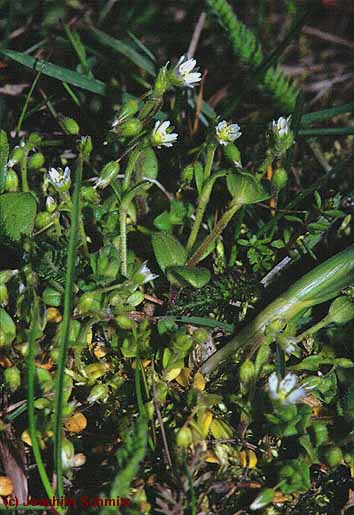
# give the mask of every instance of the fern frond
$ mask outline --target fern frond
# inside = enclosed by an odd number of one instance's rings
[[[231,44],[234,53],[238,55],[243,63],[249,65],[254,70],[261,65],[264,57],[261,47],[255,35],[238,19],[233,10],[226,0],[206,0],[208,6],[211,13],[215,15],[219,23],[223,28],[227,37]],[[295,105],[298,92],[296,86],[280,71],[278,67],[271,67],[260,78],[262,85],[267,92],[273,95],[279,106],[287,112],[293,112]]]

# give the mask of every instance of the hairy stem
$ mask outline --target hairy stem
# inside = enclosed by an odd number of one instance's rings
[[[121,272],[123,276],[127,277],[127,219],[126,221],[127,215],[127,209],[121,206],[119,212],[120,236],[120,241],[121,263]]]

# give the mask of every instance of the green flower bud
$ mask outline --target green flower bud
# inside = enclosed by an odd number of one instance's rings
[[[46,211],[42,211],[44,212],[40,212],[36,215],[35,222],[35,227],[39,229],[41,229],[47,226],[51,223],[51,215]]]
[[[113,123],[112,126],[114,127],[119,124],[121,123],[128,118],[134,116],[137,112],[139,107],[139,103],[138,100],[134,99],[130,99],[122,105],[117,118]]]
[[[5,384],[9,387],[11,392],[14,392],[18,390],[21,384],[21,377],[20,370],[16,367],[15,366],[10,368],[5,369],[4,374],[4,380]]]
[[[109,387],[103,384],[98,384],[93,386],[87,399],[88,403],[94,403],[100,401],[105,401],[107,398],[109,394]]]
[[[190,446],[192,444],[193,440],[192,432],[190,428],[188,427],[183,427],[177,432],[176,439],[176,443],[178,447],[186,448]]]
[[[169,74],[168,75],[167,65],[166,65],[162,68],[161,68],[155,82],[154,89],[154,93],[157,98],[162,97],[170,85]]]
[[[84,201],[94,204],[95,204],[99,203],[99,199],[100,199],[99,195],[96,190],[95,187],[91,186],[83,186],[80,191],[81,197]]]
[[[19,182],[18,177],[15,171],[10,168],[10,169],[7,170],[7,173],[5,183],[5,190],[8,192],[16,192],[18,189]]]
[[[283,168],[277,168],[273,173],[271,183],[272,189],[274,192],[278,192],[285,187],[286,184],[288,179],[288,175],[285,169]]]
[[[97,311],[101,309],[102,294],[97,292],[87,292],[80,296],[77,308],[80,314],[84,314]]]
[[[328,314],[326,318],[328,323],[344,324],[348,322],[354,318],[354,303],[346,295],[338,297],[331,303]]]
[[[112,161],[108,163],[107,163],[102,170],[99,175],[99,177],[96,182],[95,187],[103,189],[107,187],[114,180],[115,180],[118,174],[120,169],[120,164],[116,161]]]
[[[8,304],[8,290],[6,285],[4,284],[0,284],[0,306],[4,306]]]
[[[61,306],[62,297],[61,293],[51,287],[48,287],[43,291],[42,298],[46,305],[57,307]]]
[[[252,503],[250,506],[251,511],[252,510],[258,510],[266,506],[272,502],[275,495],[275,491],[274,490],[269,488],[264,488],[261,492]]]
[[[80,147],[82,152],[85,159],[88,160],[93,148],[92,140],[90,136],[82,136],[80,142]]]
[[[206,342],[209,336],[209,332],[204,328],[199,328],[193,333],[192,337],[194,341],[198,344],[202,344]]]
[[[134,321],[129,318],[125,315],[118,315],[115,320],[116,320],[117,325],[122,329],[127,330],[133,329],[135,326],[136,325]]]
[[[62,442],[61,452],[62,460],[63,472],[67,472],[71,469],[75,452],[74,450],[74,446],[72,442],[65,438],[64,438]]]
[[[44,155],[40,152],[36,152],[29,158],[28,162],[28,166],[29,170],[36,170],[40,169],[43,165],[45,161]]]
[[[343,460],[343,455],[342,451],[340,447],[334,446],[326,450],[325,456],[328,464],[332,467],[335,467],[341,464]]]
[[[25,151],[23,146],[19,146],[15,147],[10,155],[10,159],[8,163],[8,166],[11,167],[15,165],[21,161],[25,154]]]
[[[153,419],[154,411],[154,404],[153,400],[146,402],[144,405],[148,419],[148,420],[152,420]]]
[[[28,143],[30,147],[34,147],[40,144],[42,140],[42,136],[40,134],[36,133],[33,133],[29,136]]]
[[[182,182],[186,184],[190,184],[193,179],[194,173],[194,165],[192,164],[188,164],[190,165],[185,166],[182,171],[181,174],[181,178]]]
[[[231,143],[230,143],[225,146],[224,147],[224,154],[227,159],[233,164],[237,167],[241,167],[241,156],[240,152],[238,148],[235,144]]]
[[[138,119],[136,117],[125,122],[120,126],[119,126],[117,130],[118,134],[127,137],[132,137],[137,135],[141,132],[142,128],[142,122]]]
[[[57,204],[55,200],[52,196],[48,196],[46,200],[46,209],[49,214],[52,214],[57,208]]]
[[[67,134],[75,136],[79,134],[80,130],[80,128],[76,121],[73,119],[68,117],[64,117],[62,121],[62,125]]]

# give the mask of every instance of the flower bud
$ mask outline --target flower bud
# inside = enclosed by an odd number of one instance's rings
[[[21,384],[21,377],[20,370],[16,367],[12,367],[4,370],[4,380],[5,384],[9,387],[11,392],[13,393],[18,390]]]
[[[96,188],[100,188],[103,189],[107,187],[114,180],[115,180],[119,172],[120,166],[118,162],[116,161],[111,161],[105,165],[100,173],[95,185]]]
[[[252,510],[258,510],[266,506],[271,503],[275,495],[275,491],[274,490],[269,488],[264,488],[261,492],[252,503],[250,506],[251,511]]]
[[[338,297],[331,303],[328,314],[326,318],[328,323],[344,324],[348,322],[354,318],[354,303],[346,295]]]
[[[113,122],[112,127],[114,127],[121,123],[128,118],[133,116],[137,113],[139,106],[139,102],[135,99],[131,99],[129,100],[123,104],[118,114],[118,115],[117,119]]]
[[[67,134],[75,136],[79,134],[80,130],[80,128],[76,121],[73,119],[68,117],[64,117],[62,121],[62,125]]]
[[[46,209],[49,214],[51,214],[56,210],[57,206],[57,204],[54,198],[53,197],[49,195],[46,200]]]
[[[286,170],[283,168],[278,168],[274,170],[272,177],[271,184],[273,191],[277,193],[278,192],[285,187],[286,183],[287,183],[288,177]]]
[[[92,140],[90,136],[82,136],[80,142],[80,147],[83,155],[86,160],[88,160],[93,148]]]
[[[253,362],[249,359],[246,359],[242,364],[239,369],[239,374],[240,382],[243,388],[247,389],[248,385],[252,383],[255,378],[255,367]]]
[[[33,133],[29,136],[28,143],[30,147],[34,147],[40,144],[42,140],[42,136],[40,134],[36,133]]]
[[[192,444],[193,440],[192,432],[190,428],[188,427],[183,427],[177,432],[176,441],[178,447],[186,448],[190,446]]]
[[[43,291],[42,298],[46,305],[51,306],[58,307],[61,305],[62,297],[61,293],[59,292],[55,289],[51,287],[48,287]]]
[[[165,65],[165,66],[161,68],[155,82],[154,89],[154,93],[157,98],[162,97],[168,88],[170,84],[168,71],[167,69],[167,65]]]
[[[225,146],[224,147],[224,154],[227,159],[233,164],[237,167],[242,167],[241,162],[241,156],[240,151],[236,145],[232,143],[230,143]]]
[[[44,155],[40,152],[36,152],[29,158],[28,163],[28,169],[31,170],[36,170],[40,169],[43,165],[45,161]]]
[[[93,386],[87,399],[87,402],[91,404],[100,401],[104,401],[108,398],[109,392],[108,386],[107,386],[103,384],[98,384]]]
[[[8,163],[8,167],[12,167],[21,161],[25,154],[24,148],[22,146],[18,146],[16,147],[15,147],[10,155],[10,159]]]
[[[314,433],[315,439],[315,446],[318,447],[326,443],[329,439],[329,435],[327,426],[324,424],[319,422],[315,422],[312,427]]]
[[[209,332],[204,328],[198,328],[193,334],[192,336],[194,341],[199,344],[202,344],[206,342],[209,336]]]
[[[74,456],[74,446],[72,442],[65,438],[64,438],[62,442],[61,453],[62,459],[62,463],[64,472],[66,472],[71,469]]]
[[[83,186],[80,191],[81,198],[85,201],[93,204],[97,204],[99,201],[100,197],[95,188],[96,187],[90,186]]]
[[[142,128],[142,123],[139,119],[135,118],[132,119],[127,121],[122,124],[117,130],[118,134],[127,137],[132,137],[137,135],[141,132]]]
[[[194,165],[192,164],[188,164],[190,165],[185,166],[182,171],[181,174],[181,178],[182,182],[186,184],[190,184],[192,182],[194,174]]]
[[[5,190],[8,192],[16,192],[18,189],[19,182],[18,177],[15,171],[10,168],[7,171],[5,183]]]
[[[42,211],[37,214],[35,220],[35,224],[36,228],[41,229],[47,226],[51,223],[51,215],[46,211]]]

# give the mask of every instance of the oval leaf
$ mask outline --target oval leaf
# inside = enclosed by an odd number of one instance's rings
[[[183,265],[187,258],[187,254],[185,249],[177,239],[172,235],[166,232],[159,232],[152,235],[152,243],[155,256],[158,263],[163,272],[168,267],[179,265]]]
[[[202,268],[182,266],[174,266],[167,269],[167,277],[170,282],[177,285],[182,286],[191,286],[195,288],[201,288],[205,286],[209,281],[211,277],[210,271],[206,268]]]

